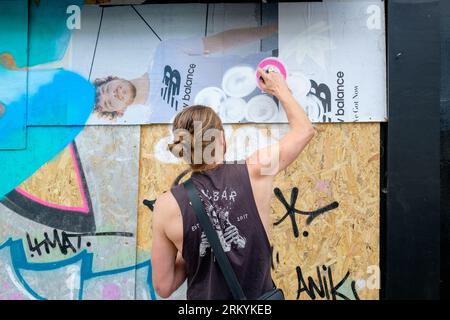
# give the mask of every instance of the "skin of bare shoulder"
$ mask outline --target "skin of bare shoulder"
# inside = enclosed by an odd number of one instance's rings
[[[260,165],[247,161],[247,168],[248,168],[251,186],[257,209],[264,227],[267,235],[270,236],[271,231],[270,224],[271,196],[267,196],[272,194],[272,187],[274,176],[261,174],[261,169]]]
[[[153,218],[157,220],[155,227],[160,228],[166,235],[168,239],[174,243],[177,248],[179,252],[182,252],[183,238],[183,223],[182,218],[181,211],[177,202],[171,191],[166,191],[159,196],[156,200],[153,213]]]

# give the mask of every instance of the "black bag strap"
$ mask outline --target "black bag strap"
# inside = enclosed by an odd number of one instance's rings
[[[213,251],[214,255],[216,258],[229,288],[230,289],[235,300],[246,300],[244,293],[238,281],[235,273],[223,249],[217,234],[213,227],[209,217],[206,212],[195,187],[191,179],[188,179],[184,184],[186,189],[192,206],[204,231]]]

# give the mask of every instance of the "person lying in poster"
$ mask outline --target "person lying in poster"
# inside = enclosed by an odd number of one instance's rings
[[[93,113],[98,117],[108,119],[112,121],[124,115],[127,109],[135,105],[146,105],[152,109],[147,123],[170,123],[174,116],[185,107],[194,104],[202,104],[210,106],[219,113],[224,122],[239,122],[246,121],[264,122],[273,121],[278,114],[278,106],[271,96],[264,95],[257,89],[256,78],[256,67],[261,60],[272,55],[272,51],[254,53],[243,57],[232,52],[236,48],[268,37],[277,32],[279,26],[275,24],[250,28],[242,28],[229,30],[205,37],[194,37],[183,39],[170,39],[162,41],[157,47],[151,64],[148,71],[138,78],[129,80],[114,76],[95,79],[94,84],[96,88],[96,101]]]

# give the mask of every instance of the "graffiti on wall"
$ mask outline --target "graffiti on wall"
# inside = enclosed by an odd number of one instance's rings
[[[12,297],[28,299],[106,299],[110,298],[131,299],[156,299],[151,282],[151,263],[148,255],[137,258],[136,251],[136,222],[132,210],[136,211],[136,205],[132,198],[136,198],[138,179],[138,164],[139,128],[127,127],[106,129],[109,133],[116,136],[114,142],[104,135],[105,131],[100,128],[92,127],[84,130],[73,144],[69,146],[56,158],[40,169],[24,183],[8,194],[1,203],[0,212],[3,223],[0,232],[0,238],[5,239],[0,250],[0,266],[6,273],[0,272],[0,284],[6,289],[1,291],[0,298],[7,299]],[[100,189],[105,180],[114,181],[126,181],[131,187],[120,194]],[[50,197],[48,192],[61,192],[71,198],[72,203],[63,203],[68,200],[56,197],[60,204]],[[51,189],[46,190],[45,179],[53,175]],[[93,170],[98,164],[99,159],[103,160],[105,168]],[[111,178],[109,168],[118,171],[117,178]],[[135,292],[138,280],[141,290]],[[91,148],[97,144],[101,144],[95,149]],[[114,143],[122,143],[118,148]],[[115,152],[111,152],[111,148],[116,148]]]
[[[362,184],[365,179],[361,172],[357,181],[353,176],[359,164],[351,172],[347,168],[350,159],[343,154],[339,155],[336,163],[326,160],[335,155],[332,150],[324,154],[321,149],[323,143],[328,143],[330,137],[346,140],[348,132],[327,128],[319,129],[319,140],[302,155],[292,168],[282,173],[275,181],[272,196],[272,270],[275,282],[287,292],[289,299],[335,299],[339,300],[377,298],[376,284],[368,288],[367,260],[360,265],[353,261],[352,253],[357,256],[366,254],[365,259],[377,257],[377,231],[370,237],[362,230],[356,230],[359,219],[368,219],[365,223],[377,230],[376,215],[364,208],[367,204],[371,209],[376,210],[376,202],[372,202],[376,193]],[[148,232],[145,226],[151,218],[155,196],[184,181],[190,174],[179,160],[170,157],[170,152],[161,148],[170,138],[170,128],[159,126],[156,132],[150,133],[150,126],[142,133],[144,158],[141,171],[145,182],[141,196],[141,218],[138,230],[138,243],[144,250],[151,241],[144,235]],[[254,151],[255,136],[263,146],[275,142],[288,127],[275,127],[245,125],[243,126],[224,126],[227,139],[228,160],[237,160]],[[373,167],[377,149],[371,149],[370,164],[363,173],[376,177]],[[352,193],[346,192],[346,179],[336,180],[342,175],[348,175],[355,184],[351,186]],[[164,172],[164,183],[153,178],[158,172]],[[361,134],[363,130],[374,130],[362,128],[350,135]],[[363,192],[368,192],[372,200],[368,200]],[[378,260],[372,260],[375,267]],[[146,162],[153,164],[147,168]],[[361,253],[362,247],[367,252]],[[350,160],[358,162],[363,160]]]
[[[71,143],[68,147],[70,152],[74,167],[80,196],[82,200],[82,205],[73,207],[53,204],[39,198],[18,187],[8,193],[0,203],[17,213],[40,224],[66,231],[79,232],[91,232],[95,231],[95,220],[89,191],[76,147],[75,143]]]
[[[278,200],[282,203],[286,210],[286,212],[279,220],[274,223],[275,226],[281,224],[288,216],[292,224],[293,229],[293,233],[296,238],[299,236],[299,231],[296,219],[295,218],[295,214],[307,215],[308,217],[305,224],[309,225],[314,219],[323,214],[338,207],[338,202],[334,201],[326,206],[309,212],[300,210],[295,207],[297,200],[299,191],[297,187],[292,188],[289,204],[281,191],[277,186],[274,190],[274,194]],[[301,234],[307,238],[309,232],[305,231]]]
[[[113,299],[156,298],[151,283],[151,265],[147,256],[137,262],[135,240],[136,219],[125,214],[137,206],[130,199],[137,191],[139,128],[127,128],[105,131],[84,126],[92,110],[95,92],[93,85],[80,74],[67,70],[72,29],[67,27],[68,5],[82,6],[83,1],[32,1],[28,11],[26,1],[6,1],[1,4],[2,30],[9,30],[18,23],[21,27],[11,33],[1,32],[0,64],[1,97],[0,140],[0,220],[0,299]],[[102,189],[105,181],[123,180],[133,186],[121,194]],[[135,294],[137,278],[142,282],[141,290]],[[111,149],[115,144],[126,139],[127,144]],[[110,169],[122,172],[110,178]],[[97,168],[99,155],[105,166]],[[108,138],[116,135],[114,142]],[[121,157],[123,162],[114,164]]]
[[[189,174],[165,148],[171,137],[167,127],[129,125],[149,112],[148,105],[134,106],[112,121],[95,119],[93,113],[96,104],[121,104],[127,95],[112,89],[114,100],[100,102],[96,80],[113,74],[128,79],[138,79],[143,65],[148,65],[161,40],[172,40],[177,33],[185,39],[200,34],[207,36],[238,28],[256,28],[268,36],[235,49],[235,53],[242,57],[261,52],[277,53],[277,34],[266,28],[277,22],[277,6],[272,4],[218,4],[130,6],[82,6],[82,1],[29,1],[30,11],[11,2],[2,2],[1,16],[20,17],[23,38],[15,38],[4,32],[0,33],[0,218],[0,299],[158,299],[152,287],[150,254],[151,240],[150,222],[155,196],[179,183]],[[306,154],[299,165],[283,174],[273,191],[273,217],[272,265],[275,279],[292,299],[340,299],[377,298],[375,293],[360,290],[358,272],[365,269],[367,263],[377,264],[375,189],[376,163],[375,126],[367,129],[372,135],[354,128],[347,131],[331,127],[323,132],[324,140],[333,141],[348,153],[332,150],[319,141]],[[260,147],[274,143],[283,133],[274,125],[263,133],[257,125],[226,126],[226,136],[230,142],[227,160],[238,159]],[[128,27],[138,37],[147,39],[138,55],[129,55],[120,43],[111,41],[111,36],[118,34],[117,17],[130,17]],[[166,94],[183,88],[175,74],[176,66],[171,66],[170,76],[162,81],[168,85]],[[0,30],[8,30],[16,22],[0,18]],[[355,134],[370,142],[363,146],[350,142]],[[224,113],[231,120],[252,118],[234,112]],[[364,174],[355,173],[363,166],[366,154],[371,159]],[[364,238],[358,228],[367,228],[375,236]],[[349,240],[346,235],[334,236],[344,230],[355,239]],[[173,297],[184,298],[183,286]],[[145,91],[145,82],[137,82],[137,87]],[[93,123],[119,125],[94,127]],[[348,201],[354,201],[355,207],[349,208]],[[347,254],[352,260],[343,259]],[[314,196],[307,191],[314,190]]]

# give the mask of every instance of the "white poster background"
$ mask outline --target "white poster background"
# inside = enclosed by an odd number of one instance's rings
[[[279,3],[279,57],[287,69],[288,75],[288,82],[295,96],[307,113],[312,122],[327,122],[386,121],[386,77],[384,3],[380,1],[327,0],[316,3]]]
[[[274,36],[273,47],[262,49],[259,43],[251,43],[228,52],[213,54],[223,60],[221,67],[225,68],[230,54],[237,54],[243,57],[264,53],[269,56],[277,53],[288,70],[288,82],[295,96],[307,113],[312,122],[323,122],[386,121],[385,38],[384,5],[381,0],[364,1],[356,0],[328,0],[321,2],[299,3],[279,3],[277,12],[269,14],[272,23],[278,24],[278,32]],[[197,38],[241,27],[257,27],[261,24],[258,4],[211,4],[206,11],[206,4],[154,4],[149,5],[109,7],[84,6],[81,14],[82,28],[73,31],[72,40],[67,56],[71,70],[79,73],[91,81],[108,76],[115,76],[125,79],[135,79],[143,75],[155,61],[155,50],[161,42]],[[228,105],[215,106],[225,123],[248,122],[280,123],[288,122],[280,104],[272,117],[258,117],[258,115],[267,113],[269,100],[261,97],[251,103],[241,107],[242,101],[230,101]],[[92,114],[87,124],[125,125],[130,124],[171,123],[174,114],[164,114],[158,106],[146,103],[131,105],[122,117],[111,120]],[[203,87],[221,87],[220,82],[214,81],[215,76],[201,77]],[[255,91],[246,98],[246,104],[259,91]],[[160,82],[163,76],[157,74],[152,80]],[[153,118],[157,113],[161,113],[158,122]],[[150,92],[156,90],[155,85],[150,85]],[[254,68],[258,60],[254,60],[250,65]],[[267,21],[268,11],[264,13]]]

